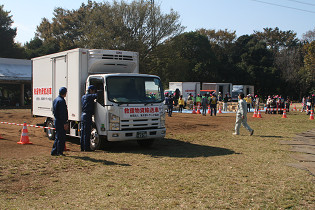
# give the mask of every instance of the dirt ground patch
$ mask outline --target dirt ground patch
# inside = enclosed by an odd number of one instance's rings
[[[38,128],[28,127],[28,133],[31,145],[20,145],[16,143],[20,140],[21,132],[23,126],[0,124],[0,133],[3,139],[0,139],[1,143],[0,152],[0,158],[14,158],[21,159],[38,156],[49,156],[52,147],[53,141],[48,140],[42,128]],[[173,117],[166,117],[167,134],[175,134],[179,133],[184,134],[198,131],[202,132],[207,131],[229,130],[231,133],[234,126],[235,114],[219,114],[216,116],[207,116],[179,113],[173,113]],[[24,120],[28,124],[34,125],[44,123],[45,118],[33,118],[30,109],[4,109],[0,111],[0,122],[6,122],[23,124]],[[66,146],[70,149],[71,152],[79,152],[79,139],[69,139]]]

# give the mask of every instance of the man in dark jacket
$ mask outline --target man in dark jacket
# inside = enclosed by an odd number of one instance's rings
[[[172,117],[170,116],[172,116],[173,107],[173,103],[174,101],[172,95],[167,95],[167,97],[165,99],[165,104],[167,105],[168,111],[168,116]]]
[[[65,98],[67,94],[67,90],[64,86],[59,89],[59,95],[53,102],[53,112],[55,119],[55,123],[54,121],[56,133],[55,135],[55,139],[51,153],[51,155],[60,155],[64,156],[63,152],[65,147],[66,129],[67,131],[69,127],[67,122],[68,120],[68,112],[66,103],[64,98]]]
[[[83,95],[81,100],[82,104],[81,124],[81,151],[91,151],[90,144],[91,129],[92,123],[92,116],[94,113],[94,100],[97,99],[96,89],[94,85],[89,85],[87,94]]]

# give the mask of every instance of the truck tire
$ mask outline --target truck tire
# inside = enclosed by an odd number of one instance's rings
[[[46,134],[49,140],[55,140],[55,130],[53,129],[45,129]],[[54,129],[54,124],[53,120],[49,119],[46,121],[46,127],[53,127]]]
[[[137,140],[137,142],[141,147],[145,148],[149,148],[153,145],[154,141],[154,139],[146,139],[144,140]]]
[[[91,150],[99,150],[104,149],[107,144],[106,143],[108,142],[104,136],[100,136],[97,131],[97,130],[93,125],[91,132],[90,142],[90,146]]]

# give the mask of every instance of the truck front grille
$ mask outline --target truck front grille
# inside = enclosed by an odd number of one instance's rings
[[[157,129],[159,126],[158,119],[137,119],[133,120],[121,120],[121,129],[124,130],[137,130],[142,129],[140,130]]]

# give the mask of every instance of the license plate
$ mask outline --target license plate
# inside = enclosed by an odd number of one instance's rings
[[[143,138],[147,137],[147,132],[143,131],[137,132],[137,136],[136,134],[137,138]]]

